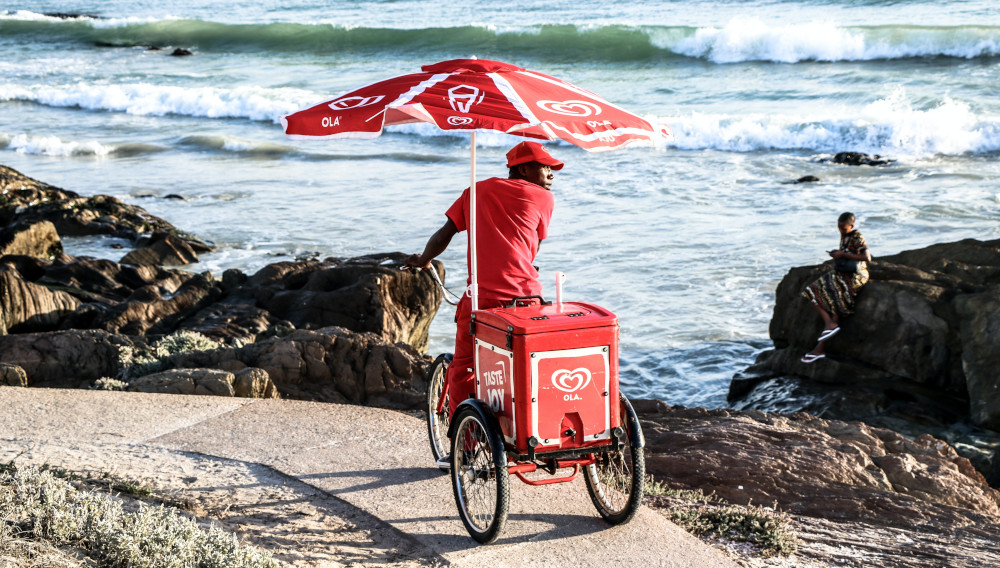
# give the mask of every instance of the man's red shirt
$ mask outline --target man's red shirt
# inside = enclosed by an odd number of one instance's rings
[[[533,265],[541,241],[548,236],[548,227],[554,207],[554,199],[551,192],[536,184],[523,180],[492,178],[476,183],[477,202],[478,282],[481,299],[506,300],[519,296],[541,295],[542,287],[538,280],[539,274]],[[460,232],[468,230],[469,208],[469,189],[466,189],[448,210],[446,214]],[[471,259],[470,251],[467,255],[467,266]]]

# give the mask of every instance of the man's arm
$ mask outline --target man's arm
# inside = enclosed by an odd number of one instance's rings
[[[415,254],[406,259],[405,264],[411,266],[422,268],[430,268],[430,262],[445,250],[453,237],[458,231],[453,221],[449,218],[444,225],[433,234],[428,241],[422,254]]]

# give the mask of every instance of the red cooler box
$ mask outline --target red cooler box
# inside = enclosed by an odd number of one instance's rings
[[[475,345],[477,397],[488,404],[497,415],[507,445],[523,456],[572,450],[610,443],[612,429],[619,425],[618,342],[619,330],[616,316],[604,308],[587,303],[565,302],[561,304],[532,305],[476,311],[473,315]]]

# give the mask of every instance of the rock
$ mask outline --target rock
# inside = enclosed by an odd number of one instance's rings
[[[178,328],[200,333],[214,339],[230,342],[237,340],[245,342],[252,342],[258,339],[268,330],[278,323],[278,319],[265,310],[246,303],[241,303],[223,300],[204,307],[178,323]]]
[[[875,166],[879,166],[888,165],[896,161],[884,158],[878,155],[870,155],[858,152],[839,152],[831,161],[835,163],[854,166],[864,165]]]
[[[251,303],[278,319],[290,321],[298,329],[315,329],[338,326],[361,332],[372,332],[380,335],[391,343],[404,342],[422,351],[426,349],[430,324],[444,295],[428,273],[413,274],[399,269],[407,255],[400,253],[386,253],[346,259],[329,258],[323,261],[279,262],[266,266],[230,294],[227,303]],[[444,273],[440,263],[434,263],[439,274]]]
[[[234,375],[235,381],[233,386],[237,397],[250,398],[280,398],[279,392],[274,384],[265,370],[258,368],[249,367],[237,371]]]
[[[774,313],[769,330],[775,348],[761,353],[752,367],[733,379],[728,400],[738,408],[788,411],[805,409],[827,418],[857,419],[890,426],[914,435],[927,432],[950,439],[981,468],[989,467],[991,449],[1000,426],[1000,348],[1000,242],[969,239],[880,258],[869,265],[871,281],[859,294],[855,316],[840,321],[842,331],[827,343],[827,358],[813,365],[801,364],[798,357],[813,348],[822,320],[798,293],[830,265],[792,268],[777,287]],[[962,425],[967,420],[986,430],[966,436],[971,425]],[[791,376],[804,381],[791,382]]]
[[[52,260],[63,253],[62,243],[54,225],[46,220],[33,223],[17,223],[5,228],[0,228],[0,257],[8,255],[21,255],[32,256],[48,260]]]
[[[784,184],[793,184],[810,183],[821,182],[820,178],[813,175],[806,175],[794,180],[782,182]]]
[[[9,386],[28,387],[27,376],[23,368],[17,365],[5,363],[0,363],[0,386]]]
[[[211,246],[178,230],[168,222],[151,214],[139,207],[126,204],[116,198],[105,195],[86,197],[32,179],[6,166],[0,166],[0,226],[7,226],[16,222],[29,223],[48,221],[52,223],[60,235],[108,235],[136,240],[143,234],[151,234],[158,231],[169,233],[186,242],[197,252],[206,252],[213,250]]]
[[[156,232],[152,236],[139,241],[139,247],[125,255],[121,260],[121,264],[156,265],[170,265],[179,266],[198,262],[197,254],[192,246],[186,241],[176,236],[166,232]]]
[[[88,19],[101,20],[106,19],[108,17],[85,13],[75,13],[53,12],[44,12],[44,16],[66,20],[67,19]]]
[[[163,294],[152,286],[136,290],[127,300],[106,310],[96,319],[94,327],[130,335],[143,335],[147,333],[165,334],[177,329],[180,321],[211,304],[221,296],[221,290],[216,282],[203,275],[193,275],[171,293]]]
[[[166,333],[173,331],[179,321],[215,301],[223,294],[218,283],[206,276],[149,265],[138,266],[117,264],[110,260],[64,257],[48,262],[29,257],[6,256],[0,262],[0,270],[7,266],[8,285],[13,285],[15,275],[27,284],[20,284],[20,299],[14,306],[37,307],[46,317],[38,316],[30,321],[31,327],[17,328],[21,331],[42,331],[66,327],[103,330],[139,335],[149,332]],[[6,322],[21,322],[32,314],[24,314],[12,319],[10,315],[4,315]],[[58,299],[64,307],[61,311],[52,305]]]
[[[956,297],[954,301],[955,312],[959,322],[957,333],[961,347],[961,366],[969,396],[971,417],[975,423],[1000,431],[1000,345],[1000,286],[995,286],[989,290],[976,294],[966,294]]]
[[[136,343],[128,337],[97,330],[68,330],[61,331],[8,335],[0,336],[0,363],[16,365],[23,368],[29,387],[87,388],[97,379],[116,376],[121,369],[122,352],[136,349]]]
[[[193,52],[187,49],[181,48],[175,48],[170,55],[173,56],[189,56],[193,55]]]
[[[202,395],[254,398],[281,398],[277,390],[263,369],[247,368],[235,373],[215,369],[195,368],[183,368],[164,371],[137,378],[129,382],[126,390],[141,392]]]
[[[74,311],[80,305],[80,301],[65,292],[48,288],[25,280],[17,270],[4,264],[0,264],[0,297],[3,301],[0,305],[0,334],[39,331],[47,331],[57,329],[72,316]]]
[[[926,435],[913,440],[886,429],[874,428],[858,422],[827,421],[804,413],[776,415],[753,411],[691,409],[648,403],[636,404],[646,440],[646,471],[673,488],[695,488],[718,495],[731,503],[772,505],[791,513],[830,519],[855,520],[900,527],[931,523],[951,527],[1000,522],[1000,496],[970,464],[946,443]]]
[[[242,347],[176,354],[161,360],[166,368],[256,368],[264,370],[283,397],[328,402],[347,402],[394,408],[420,408],[425,401],[426,373],[430,361],[404,343],[391,344],[373,333],[356,333],[343,328],[332,327],[315,330],[297,330],[284,337],[268,338]]]

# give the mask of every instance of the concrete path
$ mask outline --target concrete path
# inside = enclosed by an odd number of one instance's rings
[[[319,403],[96,391],[0,387],[0,450],[0,457],[17,448],[56,448],[61,452],[76,445],[146,447],[151,452],[194,453],[267,466],[319,489],[384,522],[446,562],[462,567],[539,566],[639,566],[735,568],[735,563],[645,507],[626,525],[611,528],[597,515],[582,481],[533,488],[513,478],[510,514],[504,533],[494,545],[480,546],[468,536],[459,518],[448,478],[431,461],[424,420],[407,414],[382,409]]]

